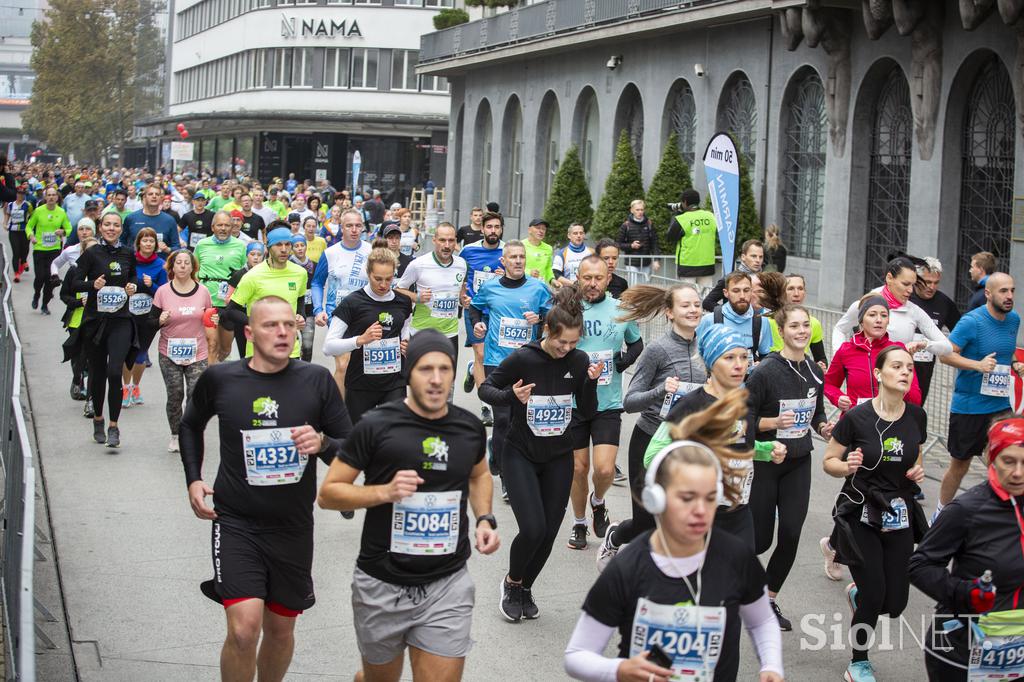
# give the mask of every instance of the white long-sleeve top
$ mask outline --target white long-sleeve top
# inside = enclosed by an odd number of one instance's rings
[[[912,301],[908,301],[898,308],[890,310],[889,316],[888,335],[891,340],[907,344],[915,341],[915,334],[920,333],[928,343],[926,350],[937,356],[942,356],[952,352],[952,346],[950,342],[932,320],[927,313]],[[858,322],[859,301],[855,301],[848,309],[835,326],[832,336],[832,346],[833,352],[845,342],[851,339]],[[873,294],[881,292],[881,286],[872,290]]]
[[[604,652],[617,627],[605,625],[585,612],[580,616],[565,652],[564,667],[570,677],[588,682],[616,682],[618,667],[626,659],[605,657]],[[784,677],[782,654],[781,633],[766,591],[757,601],[739,607],[739,614],[751,638],[761,664],[761,672],[774,672]],[[670,577],[679,578],[691,574],[698,569],[704,557],[704,551],[689,557],[669,559],[652,551],[651,555],[659,570]]]
[[[323,353],[329,356],[339,356],[353,351],[358,347],[357,336],[343,338],[348,329],[348,324],[336,316],[332,315],[327,335],[324,342]],[[393,290],[389,290],[387,294],[383,296],[377,295],[369,285],[364,285],[363,290],[371,299],[381,302],[392,301],[396,295]],[[406,319],[400,333],[400,340],[409,340],[412,317],[411,313]]]
[[[51,275],[56,276],[61,276],[61,269],[75,264],[81,253],[81,247],[80,243],[76,243],[65,248],[58,255],[51,263],[50,270]]]

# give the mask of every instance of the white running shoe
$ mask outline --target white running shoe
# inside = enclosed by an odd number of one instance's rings
[[[172,435],[169,442],[167,447],[167,451],[171,453],[175,453],[179,452],[179,441],[177,435]]]
[[[839,581],[843,579],[843,570],[841,566],[835,562],[836,551],[831,548],[828,537],[822,537],[819,542],[819,546],[824,559],[824,572],[828,579],[834,581]]]
[[[611,538],[619,524],[615,523],[610,525],[607,530],[598,551],[596,560],[598,571],[602,572],[608,564],[620,550],[621,546],[613,546]]]

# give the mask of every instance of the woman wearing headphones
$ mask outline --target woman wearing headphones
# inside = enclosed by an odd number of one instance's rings
[[[745,391],[737,390],[673,428],[671,436],[676,439],[656,455],[647,473],[642,498],[645,508],[656,518],[657,526],[623,548],[598,578],[585,599],[581,615],[565,653],[565,670],[576,680],[666,681],[686,670],[703,669],[705,679],[736,680],[739,666],[740,619],[752,636],[761,663],[760,682],[783,681],[781,636],[767,596],[764,572],[752,550],[730,534],[712,532],[716,508],[723,498],[736,502],[742,492],[733,485],[734,472],[720,465],[738,455],[728,447],[734,438],[735,413],[744,409]],[[621,636],[617,658],[607,658],[602,654],[617,629]]]
[[[987,480],[959,495],[943,509],[909,560],[909,577],[914,586],[935,600],[937,614],[957,614],[961,617],[936,618],[926,636],[925,662],[929,680],[944,682],[966,680],[969,674],[1004,679],[1017,678],[1024,670],[1024,662],[1017,653],[1024,630],[1021,599],[1024,582],[1024,520],[1021,509],[1024,498],[1024,419],[1016,417],[995,422],[988,430]]]
[[[835,523],[830,543],[835,550],[835,562],[847,565],[855,582],[848,584],[847,594],[853,614],[850,637],[854,651],[844,679],[850,682],[873,682],[875,678],[868,657],[868,649],[878,617],[883,614],[896,619],[907,605],[910,584],[906,568],[915,544],[927,529],[927,521],[915,497],[923,477],[921,445],[927,439],[926,414],[921,407],[904,401],[911,386],[914,368],[912,355],[903,346],[889,346],[879,352],[874,364],[873,375],[879,391],[875,397],[849,410],[833,431],[823,462],[825,473],[845,480],[833,512]]]

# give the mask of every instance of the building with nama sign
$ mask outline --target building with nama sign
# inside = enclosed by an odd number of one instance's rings
[[[432,17],[438,9],[452,4],[447,0],[171,0],[167,50],[168,78],[165,109],[161,117],[137,123],[135,139],[147,141],[144,153],[151,165],[170,165],[170,142],[177,139],[176,124],[185,123],[194,152],[192,161],[176,161],[178,170],[209,169],[222,176],[244,173],[265,181],[293,173],[300,179],[326,178],[337,188],[351,185],[352,155],[359,150],[361,159],[360,187],[381,189],[386,198],[406,202],[411,188],[431,177],[439,187],[444,184],[449,98],[446,78],[416,75],[420,34],[433,30]]]
[[[971,291],[968,273],[970,254],[992,250],[1002,269],[1024,276],[1024,31],[1024,0],[580,0],[547,0],[423,36],[419,73],[448,79],[452,86],[447,184],[447,211],[466,217],[471,206],[498,200],[506,214],[507,239],[542,211],[556,167],[570,145],[577,143],[595,204],[601,195],[621,130],[627,131],[649,187],[670,132],[678,131],[682,154],[693,169],[694,186],[708,190],[700,157],[717,130],[731,131],[749,168],[762,223],[778,223],[790,255],[787,269],[806,275],[810,301],[829,306],[845,305],[882,280],[886,255],[898,251],[940,258],[944,264],[943,288],[963,304]]]

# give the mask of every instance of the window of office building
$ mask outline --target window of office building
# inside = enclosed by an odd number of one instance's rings
[[[290,87],[292,84],[292,71],[293,57],[292,48],[278,48],[276,51],[276,59],[274,81],[274,87]]]
[[[810,70],[791,86],[793,93],[785,112],[786,119],[782,142],[784,149],[782,176],[782,234],[791,255],[815,259],[820,258],[823,217],[827,131],[824,88],[817,74]]]
[[[313,85],[313,72],[314,48],[295,48],[293,57],[294,73],[292,83],[294,87],[306,87],[311,88]]]
[[[446,77],[440,76],[420,76],[420,89],[424,92],[438,92],[445,93],[449,92],[449,83]]]
[[[903,71],[894,64],[882,85],[874,107],[868,185],[867,243],[865,262],[865,288],[877,286],[884,279],[886,263],[893,252],[905,252],[907,244],[912,151],[913,121],[908,84]]]
[[[348,48],[327,48],[324,52],[324,87],[329,88],[347,88],[349,85],[350,65],[350,54],[351,50]]]
[[[356,88],[372,89],[377,87],[377,75],[379,50],[374,48],[357,48],[352,50],[352,66],[351,87]]]
[[[415,71],[415,67],[418,60],[418,50],[396,50],[392,50],[392,70],[391,89],[402,91],[417,91],[417,77]]]

